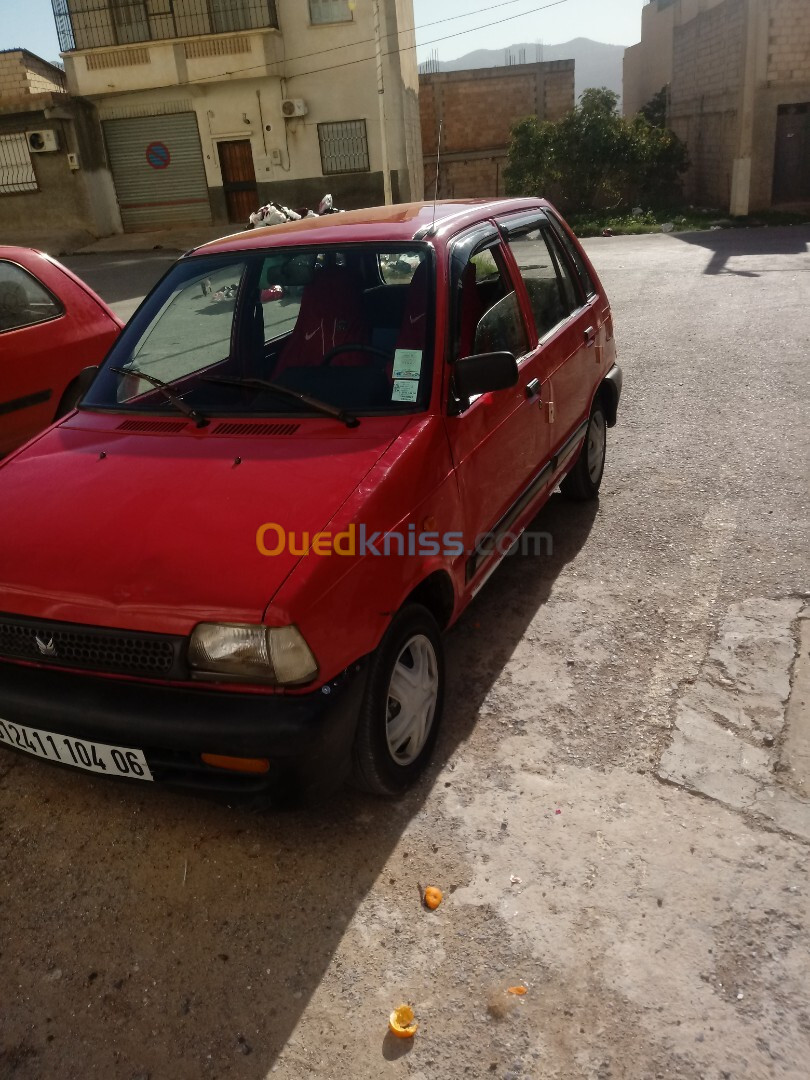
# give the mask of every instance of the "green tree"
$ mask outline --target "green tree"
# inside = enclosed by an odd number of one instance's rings
[[[667,110],[668,100],[668,86],[664,85],[640,110],[640,114],[651,126],[662,128],[666,127]]]
[[[530,117],[520,121],[513,127],[505,178],[508,194],[549,196],[561,203],[566,210],[575,212],[617,206],[627,198],[659,199],[671,190],[686,167],[686,155],[684,146],[670,130],[651,125],[642,115],[627,120],[618,115],[618,95],[605,88],[592,88],[583,92],[578,106],[559,121],[549,122]]]

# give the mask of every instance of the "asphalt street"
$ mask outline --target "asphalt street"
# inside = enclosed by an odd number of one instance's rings
[[[554,539],[551,553],[507,558],[448,638],[449,701],[435,765],[418,789],[394,804],[345,792],[318,808],[258,815],[149,788],[120,786],[0,750],[0,1077],[15,1080],[266,1078],[578,1080],[806,1080],[810,1041],[807,585],[808,513],[807,357],[810,350],[810,227],[594,239],[585,243],[612,301],[625,387],[598,503],[573,505],[554,495],[533,526]],[[67,260],[124,314],[171,260],[159,254]],[[407,1043],[387,1034],[388,1012],[407,1000],[421,1026]],[[445,901],[432,913],[420,905],[419,885],[441,887]],[[99,537],[99,557],[114,557],[114,539]]]
[[[156,252],[147,254],[93,254],[62,257],[60,261],[90,285],[113,309],[124,320],[129,319],[142,299],[177,259],[178,252]]]

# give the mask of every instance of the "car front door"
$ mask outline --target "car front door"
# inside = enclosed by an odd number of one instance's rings
[[[528,315],[515,288],[511,267],[498,232],[490,225],[461,236],[451,251],[451,288],[453,296],[449,344],[450,387],[446,425],[465,511],[466,580],[476,589],[511,545],[516,522],[543,488],[535,483],[545,459],[542,390],[545,374]],[[459,401],[452,390],[452,365],[463,356],[496,351],[510,351],[518,361],[518,381],[514,387]]]

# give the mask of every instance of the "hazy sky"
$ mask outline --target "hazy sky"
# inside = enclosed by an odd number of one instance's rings
[[[423,59],[436,49],[441,60],[450,60],[478,48],[499,48],[522,41],[556,44],[581,36],[613,44],[628,45],[640,39],[640,12],[646,0],[565,0],[540,11],[552,0],[515,0],[509,3],[498,0],[488,4],[483,0],[413,0],[420,46],[419,58]],[[59,52],[50,0],[0,0],[0,49],[23,47],[48,59],[57,59]],[[484,26],[499,20],[508,20],[494,26]]]

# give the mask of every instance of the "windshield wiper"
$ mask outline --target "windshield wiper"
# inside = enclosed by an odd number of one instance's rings
[[[258,378],[244,378],[221,376],[202,376],[201,381],[225,385],[239,386],[257,389],[264,389],[295,400],[308,407],[339,420],[351,428],[359,426],[359,420],[339,407],[331,405],[325,402],[277,383]]]
[[[186,403],[172,390],[171,385],[151,375],[147,374],[136,368],[130,368],[110,367],[112,372],[125,376],[131,375],[143,379],[160,390],[169,401],[182,413],[194,421],[198,429],[206,426],[211,422],[208,418]]]

